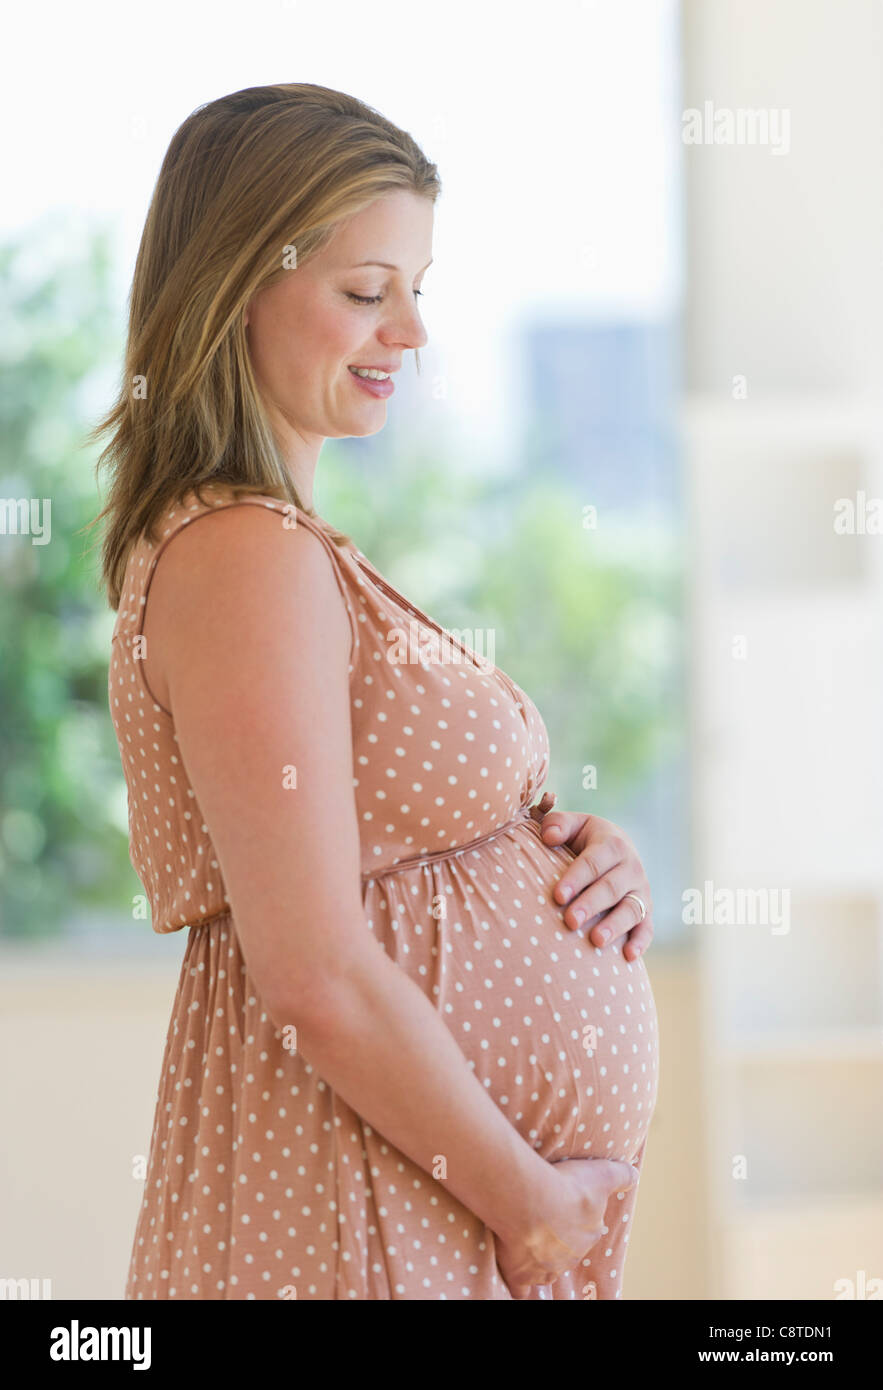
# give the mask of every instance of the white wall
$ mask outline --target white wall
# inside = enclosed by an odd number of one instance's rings
[[[758,146],[703,146],[690,149],[686,165],[688,201],[688,386],[693,392],[728,390],[733,373],[745,373],[754,392],[870,391],[877,397],[883,372],[883,182],[881,178],[880,135],[883,120],[883,7],[878,0],[687,0],[683,7],[685,77],[684,106],[700,108],[707,99],[717,107],[789,109],[790,153],[780,156]]]
[[[709,1139],[707,1224],[713,1248],[711,1298],[833,1298],[839,1281],[879,1278],[883,1208],[883,758],[883,535],[835,533],[834,512],[838,498],[883,497],[883,181],[883,6],[873,0],[687,1],[684,7],[685,108],[788,110],[790,152],[757,145],[685,145],[687,224],[686,394],[683,427],[690,523],[692,610],[693,885],[790,893],[788,934],[742,921],[697,926],[702,972],[704,1113]]]

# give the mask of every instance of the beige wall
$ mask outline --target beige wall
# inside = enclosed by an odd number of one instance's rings
[[[6,1062],[0,1083],[0,1112],[4,1117],[0,1216],[2,1276],[52,1278],[53,1298],[122,1298],[142,1184],[131,1177],[133,1156],[147,1151],[168,1015],[176,986],[181,952],[172,940],[159,943],[155,962],[73,960],[60,954],[13,963],[6,954],[0,961],[0,1044]]]
[[[710,1299],[709,1271],[707,1150],[702,1078],[698,966],[694,952],[688,949],[677,953],[652,946],[647,961],[659,1018],[660,1046],[660,1082],[656,1111],[651,1127],[623,1287],[623,1299]]]
[[[106,962],[51,952],[44,956],[0,955],[0,1046],[6,1062],[0,1081],[0,1106],[5,1130],[0,1188],[0,1276],[52,1278],[53,1298],[122,1298],[142,1185],[131,1176],[133,1156],[147,1152],[167,1023],[176,986],[184,939],[157,940],[153,960]],[[654,946],[648,960],[659,1012],[663,1063],[658,1106],[649,1141],[623,1295],[631,1299],[704,1297],[702,1189],[695,968],[689,958],[669,956]]]

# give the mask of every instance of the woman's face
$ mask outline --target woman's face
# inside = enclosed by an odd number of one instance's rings
[[[399,189],[379,199],[338,227],[321,253],[253,296],[244,315],[253,369],[274,428],[284,448],[295,458],[305,450],[317,454],[323,438],[372,435],[386,423],[386,400],[359,384],[350,367],[377,368],[394,374],[402,364],[405,351],[426,344],[427,336],[419,313],[416,295],[431,257],[433,203],[429,198]]]

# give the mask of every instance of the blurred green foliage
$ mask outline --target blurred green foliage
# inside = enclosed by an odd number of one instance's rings
[[[96,453],[83,451],[83,436],[95,418],[88,391],[122,352],[121,315],[111,311],[111,258],[107,236],[101,233],[59,254],[56,229],[46,226],[0,249],[0,355],[3,389],[0,393],[0,497],[50,500],[51,540],[36,546],[28,535],[0,535],[0,928],[6,937],[56,934],[77,910],[127,905],[135,889],[123,831],[127,814],[120,762],[107,708],[107,664],[113,616],[97,589],[97,556],[85,555],[93,540],[77,534],[101,506],[93,472]]]
[[[614,820],[653,767],[678,757],[682,749],[682,541],[670,520],[599,514],[595,528],[585,524],[589,502],[544,467],[527,465],[502,479],[448,464],[409,440],[383,448],[379,490],[373,482],[376,471],[332,441],[325,447],[315,489],[318,511],[346,531],[387,579],[444,627],[483,635],[475,649],[489,655],[535,702],[547,726],[552,754],[545,788],[557,792],[559,809],[592,811]],[[596,768],[597,792],[583,774],[588,767]]]
[[[0,497],[50,499],[52,543],[33,546],[30,536],[0,535],[0,934],[33,939],[69,932],[73,922],[108,917],[145,933],[144,921],[132,922],[131,900],[143,891],[128,858],[126,789],[107,702],[107,667],[114,616],[98,586],[100,530],[82,531],[102,505],[94,474],[97,446],[84,447],[85,434],[109,403],[122,360],[124,305],[115,302],[109,238],[102,234],[62,256],[36,233],[0,250],[0,346],[4,384],[0,406]],[[596,531],[583,528],[583,500],[541,466],[501,480],[453,465],[433,447],[412,438],[399,443],[390,430],[372,441],[328,441],[317,473],[316,502],[321,514],[341,527],[395,586],[447,628],[494,632],[493,658],[536,702],[548,725],[553,757],[546,787],[557,791],[559,808],[598,810],[600,814],[637,787],[654,763],[676,749],[680,640],[677,541],[666,528],[602,518]],[[598,767],[599,792],[583,792],[582,770],[587,763]]]

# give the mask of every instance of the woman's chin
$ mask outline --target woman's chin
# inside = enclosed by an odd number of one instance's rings
[[[347,430],[347,434],[354,437],[368,437],[378,432],[386,425],[386,417],[385,402],[378,400],[375,404],[375,408],[361,413],[351,421],[351,428]]]

